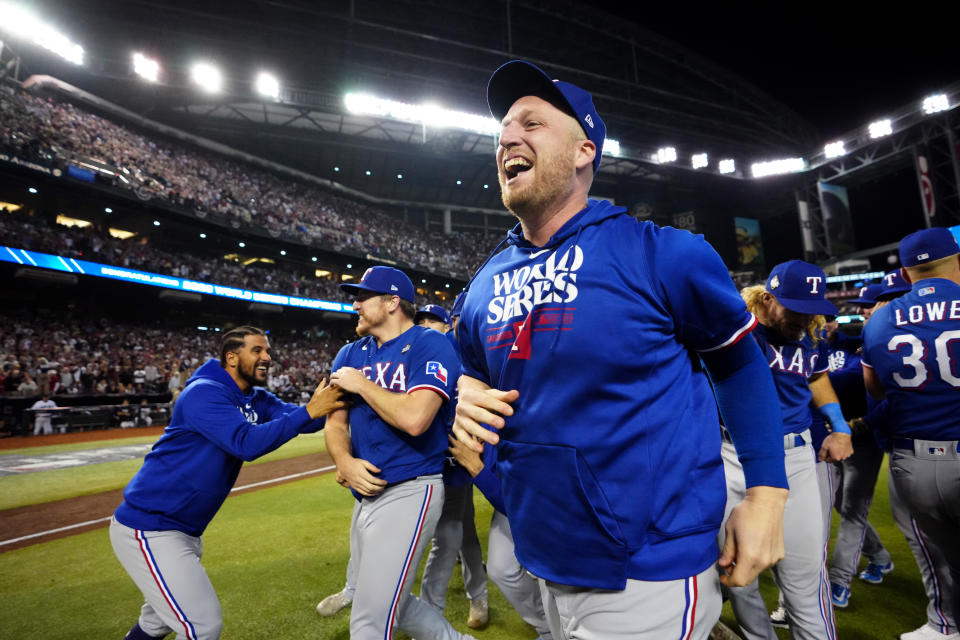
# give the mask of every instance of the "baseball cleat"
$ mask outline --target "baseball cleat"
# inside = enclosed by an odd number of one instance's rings
[[[894,563],[891,561],[886,564],[882,565],[871,563],[857,576],[864,581],[873,584],[878,584],[882,583],[885,574],[890,573],[894,568]]]
[[[488,601],[487,597],[479,597],[471,600],[467,627],[474,629],[478,629],[484,627],[487,623],[489,618]]]
[[[779,628],[789,628],[787,617],[787,613],[784,607],[780,606],[775,610],[770,613],[769,618],[772,625]]]
[[[326,597],[317,605],[316,609],[318,614],[325,617],[333,616],[343,609],[351,605],[352,601],[352,597],[346,595],[345,590]]]
[[[900,635],[900,640],[955,640],[960,639],[960,633],[956,632],[949,634],[945,634],[941,633],[929,624],[926,624],[913,631],[904,633]]]
[[[831,582],[830,586],[831,588],[831,597],[834,606],[840,608],[846,608],[848,605],[851,592],[849,588],[836,583]]]

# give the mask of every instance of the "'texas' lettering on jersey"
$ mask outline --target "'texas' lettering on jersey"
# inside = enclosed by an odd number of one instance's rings
[[[379,386],[390,391],[397,392],[407,392],[406,376],[404,363],[381,362],[377,362],[372,365],[363,366],[360,370],[368,380],[372,381]]]
[[[798,345],[779,345],[767,344],[767,356],[770,368],[784,372],[798,375],[809,378],[816,369],[816,363],[819,358],[819,354],[814,353],[810,355],[808,359],[804,359],[804,349]]]
[[[497,324],[512,320],[525,318],[534,307],[546,304],[554,305],[560,303],[567,304],[574,301],[578,297],[577,272],[584,263],[584,253],[578,245],[574,245],[559,256],[553,251],[544,263],[533,265],[523,265],[512,270],[494,275],[494,295],[488,303],[487,314],[487,324]]]

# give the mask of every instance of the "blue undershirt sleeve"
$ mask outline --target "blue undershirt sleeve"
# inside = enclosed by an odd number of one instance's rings
[[[744,473],[747,488],[754,486],[769,486],[788,488],[785,470],[782,431],[783,422],[778,395],[767,363],[754,339],[747,337],[728,347],[700,354],[712,380],[720,414],[734,442]]]

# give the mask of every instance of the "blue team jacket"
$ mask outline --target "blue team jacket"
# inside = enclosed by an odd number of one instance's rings
[[[591,199],[587,207],[564,225],[543,248],[525,241],[518,227],[510,236],[505,250],[491,258],[470,283],[459,327],[464,373],[502,390],[517,389],[520,395],[501,435],[497,472],[520,563],[536,575],[562,584],[621,590],[628,579],[667,580],[693,576],[717,561],[717,538],[726,496],[716,402],[697,353],[724,347],[747,335],[756,322],[743,303],[718,255],[700,236],[635,220],[619,207]]]
[[[305,408],[283,402],[261,387],[244,394],[216,359],[211,359],[195,371],[177,401],[170,424],[144,460],[144,464],[125,489],[123,501],[115,511],[115,517],[122,525],[141,530],[176,530],[194,536],[200,536],[225,500],[235,482],[243,461],[252,460],[275,449],[300,433],[316,432],[324,425],[323,419],[311,420]]]

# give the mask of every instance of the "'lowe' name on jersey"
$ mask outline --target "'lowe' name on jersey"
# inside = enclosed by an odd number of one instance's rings
[[[577,299],[578,291],[576,284],[577,272],[584,263],[584,253],[578,245],[573,245],[559,256],[553,251],[543,264],[526,265],[493,275],[494,296],[489,300],[487,308],[487,323],[494,324],[520,317],[525,317],[533,307],[545,304],[569,303]],[[543,250],[530,255],[531,260],[550,250]]]

